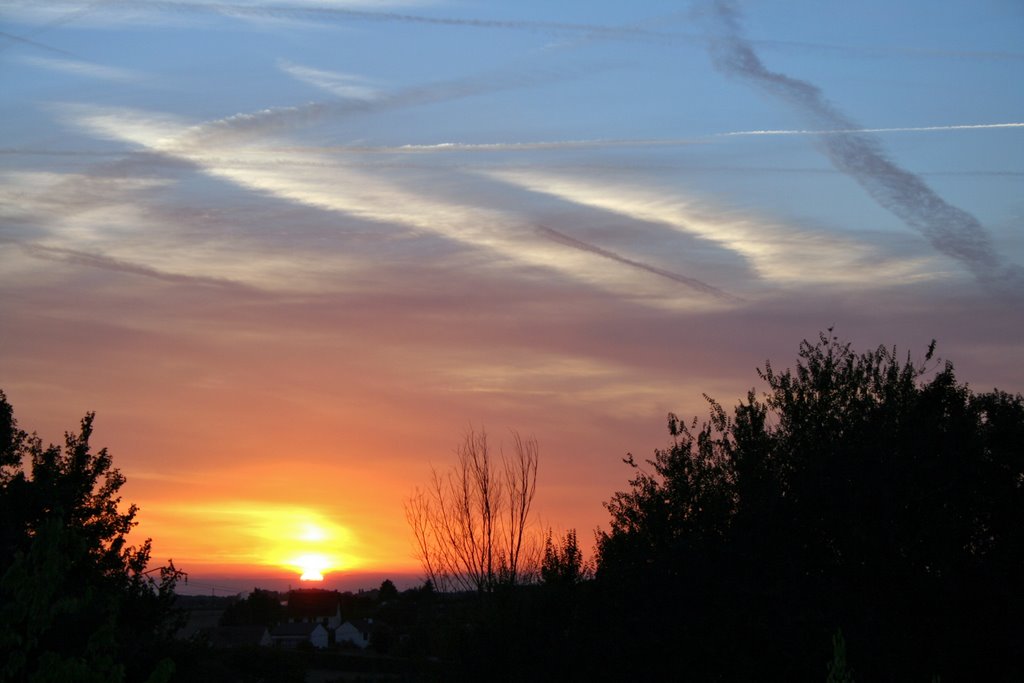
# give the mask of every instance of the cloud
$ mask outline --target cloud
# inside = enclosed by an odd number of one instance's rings
[[[581,205],[596,208],[636,220],[660,224],[718,245],[743,258],[761,278],[775,285],[820,284],[841,284],[853,286],[875,286],[881,277],[896,282],[908,282],[935,277],[934,265],[923,259],[902,260],[882,259],[875,247],[848,239],[789,227],[761,219],[715,208],[682,198],[675,192],[539,170],[494,170],[480,173],[530,190]]]
[[[372,87],[366,79],[359,76],[313,68],[296,64],[286,60],[279,60],[278,66],[281,70],[299,80],[320,89],[342,98],[357,100],[369,101],[377,99],[381,93],[379,89]]]
[[[604,258],[638,268],[687,286],[699,292],[727,301],[738,303],[741,299],[697,279],[677,274],[624,256],[572,237],[564,233],[545,226],[538,226],[538,231],[544,236],[573,248],[595,254]]]
[[[221,287],[238,285],[228,280],[204,276],[190,275],[168,272],[99,254],[94,254],[70,249],[31,243],[22,243],[18,245],[31,257],[102,269],[110,271],[132,274],[170,282],[196,284]]]
[[[74,75],[111,81],[130,82],[139,82],[145,80],[143,75],[135,71],[118,67],[107,66],[88,62],[71,60],[39,57],[21,57],[20,62],[37,67],[57,71]]]
[[[302,205],[339,213],[376,224],[378,233],[389,235],[429,234],[490,254],[493,267],[521,266],[536,267],[657,307],[705,307],[715,300],[721,305],[723,296],[711,286],[695,287],[697,280],[683,279],[632,260],[566,239],[554,240],[538,231],[530,220],[508,212],[473,205],[463,200],[451,200],[418,184],[411,188],[394,174],[355,169],[338,158],[307,151],[282,152],[280,147],[229,144],[211,135],[205,145],[196,145],[192,134],[197,128],[178,123],[176,133],[168,117],[153,117],[151,127],[144,112],[77,106],[64,109],[77,125],[104,137],[134,143],[157,153],[187,161],[209,175],[230,181],[236,185]],[[608,267],[610,257],[619,267]]]
[[[336,3],[251,3],[247,4],[233,3],[159,2],[144,0],[135,4],[156,9],[172,9],[180,11],[216,12],[231,16],[313,20],[354,21],[417,24],[440,26],[579,34],[609,38],[664,38],[665,34],[636,27],[530,20],[484,19],[404,13],[365,8],[378,7],[383,3],[352,2]],[[410,5],[397,2],[391,6]]]
[[[240,234],[234,228],[234,221],[275,220],[282,212],[264,206],[256,219],[237,208],[226,222],[214,212],[195,212],[180,204],[154,201],[153,189],[174,190],[168,181],[135,176],[139,169],[130,167],[125,177],[45,173],[0,173],[0,219],[11,228],[9,242],[18,243],[23,253],[36,259],[183,284],[257,291],[302,294],[320,291],[328,282],[334,286],[368,267],[364,262],[348,254],[318,250],[315,245],[290,244],[282,250],[280,240],[259,233]]]
[[[767,69],[740,31],[738,11],[730,1],[718,0],[713,5],[720,33],[712,44],[712,54],[716,67],[728,74],[742,78],[789,104],[818,126],[837,131],[820,137],[821,148],[836,167],[858,182],[879,205],[893,213],[910,227],[924,235],[936,250],[959,261],[985,286],[994,292],[1019,297],[1024,290],[1024,268],[1003,263],[991,241],[989,234],[974,216],[944,201],[917,176],[892,162],[876,141],[856,131],[861,129],[824,98],[819,88],[810,83]]]
[[[275,108],[237,114],[194,126],[178,141],[178,145],[189,144],[197,146],[252,140],[267,135],[277,134],[317,123],[325,119],[373,113],[393,109],[443,102],[507,90],[531,87],[591,73],[604,67],[597,64],[589,64],[585,67],[517,66],[490,70],[469,76],[419,85],[381,94],[371,100],[322,101],[296,106]]]

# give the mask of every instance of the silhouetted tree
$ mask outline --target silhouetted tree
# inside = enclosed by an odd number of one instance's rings
[[[254,588],[244,600],[240,600],[227,608],[223,613],[220,620],[221,625],[227,626],[246,625],[271,626],[285,620],[285,610],[281,603],[281,597],[274,591]]]
[[[529,575],[530,511],[535,492],[539,450],[536,440],[512,433],[512,454],[500,450],[497,458],[493,457],[484,431],[469,430],[458,448],[456,465],[443,474],[434,469],[429,489],[419,489],[405,502],[406,515],[413,532],[424,571],[434,586],[441,590],[461,589],[489,592],[502,585],[514,585]]]
[[[128,546],[126,535],[135,524],[137,509],[133,504],[122,512],[118,493],[125,480],[105,449],[93,453],[90,444],[94,414],[84,416],[79,433],[66,433],[64,446],[44,446],[38,436],[20,430],[5,395],[0,391],[0,514],[2,521],[0,567],[0,680],[37,680],[116,681],[168,677],[174,665],[168,661],[157,664],[156,644],[169,637],[177,624],[172,613],[173,587],[182,574],[171,565],[149,570],[151,546],[148,539],[139,546]]]
[[[672,444],[644,465],[628,460],[638,471],[629,488],[607,502],[612,527],[599,535],[597,572],[609,610],[608,637],[657,651],[658,645],[681,644],[676,664],[693,677],[807,678],[821,676],[833,633],[841,627],[857,671],[866,678],[1011,678],[1024,673],[1014,653],[1024,637],[1019,616],[1024,608],[1024,399],[998,391],[978,395],[956,381],[952,365],[932,362],[932,346],[920,366],[885,347],[859,354],[833,336],[822,335],[816,343],[803,342],[797,368],[779,373],[768,362],[760,375],[769,388],[760,398],[752,390],[730,415],[712,399],[708,422],[686,424],[669,415]]]
[[[379,589],[379,601],[384,602],[396,599],[398,596],[398,591],[394,583],[389,579],[385,579],[382,583]]]
[[[541,580],[546,586],[572,586],[590,577],[591,571],[589,565],[584,562],[582,552],[579,548],[575,529],[570,529],[556,545],[549,530],[545,542],[544,554],[540,571]]]

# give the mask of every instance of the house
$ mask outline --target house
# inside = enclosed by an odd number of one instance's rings
[[[288,592],[286,600],[283,604],[286,616],[290,622],[311,622],[323,624],[328,631],[336,629],[341,623],[340,595],[337,591],[318,589],[299,589]]]
[[[270,643],[274,646],[289,649],[294,649],[307,642],[315,648],[322,649],[328,647],[329,634],[323,624],[311,622],[290,622],[272,626],[268,633]]]
[[[218,626],[204,632],[211,647],[218,648],[227,648],[244,647],[260,645],[265,646],[272,644],[268,629],[262,626],[244,625],[235,626]]]
[[[339,644],[345,643],[349,643],[361,649],[365,649],[369,645],[372,628],[372,619],[363,620],[361,619],[355,619],[344,622],[335,631],[335,642]]]

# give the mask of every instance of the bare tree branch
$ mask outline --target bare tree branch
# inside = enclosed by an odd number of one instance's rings
[[[444,474],[432,469],[431,485],[425,490],[417,489],[405,503],[406,517],[412,529],[417,553],[427,578],[440,590],[472,590],[489,593],[499,586],[520,583],[532,576],[539,560],[536,539],[529,538],[531,529],[530,512],[536,489],[539,449],[535,438],[523,438],[516,432],[512,433],[512,455],[507,455],[500,448],[498,458],[492,458],[485,431],[470,428],[456,451],[456,463]]]

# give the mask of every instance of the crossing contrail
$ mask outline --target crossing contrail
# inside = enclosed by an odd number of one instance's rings
[[[1008,122],[1006,123],[971,124],[901,127],[859,128],[831,129],[778,129],[735,131],[715,134],[720,137],[738,136],[807,135],[819,135],[865,133],[920,132],[932,132],[966,130],[1002,129],[1013,128],[1024,128],[1024,122]]]
[[[911,228],[923,234],[938,251],[959,261],[983,284],[993,291],[1020,297],[1024,291],[1024,269],[1017,265],[1005,264],[996,251],[988,233],[976,218],[967,212],[946,202],[916,175],[900,167],[888,158],[879,144],[824,97],[820,89],[811,83],[769,70],[740,31],[739,13],[731,1],[717,0],[711,5],[721,30],[712,45],[712,56],[717,68],[727,74],[742,78],[789,104],[820,128],[834,132],[819,136],[820,147],[834,166],[858,182],[878,204],[895,215]]]
[[[623,147],[672,147],[711,143],[715,138],[752,136],[820,136],[854,133],[876,134],[881,133],[964,131],[979,130],[1024,128],[1024,122],[968,124],[838,129],[772,129],[731,131],[690,138],[641,139],[598,139],[471,143],[452,141],[429,144],[411,144],[384,146],[354,145],[317,148],[323,151],[339,151],[363,153],[391,153],[502,152],[536,151]]]
[[[419,24],[444,26],[566,33],[581,33],[605,37],[624,38],[665,38],[671,35],[636,27],[549,21],[505,19],[483,19],[415,14],[385,11],[357,9],[333,6],[303,5],[298,4],[273,6],[230,3],[209,3],[150,0],[136,0],[131,6],[166,11],[216,13],[230,16],[293,19],[314,19]]]
[[[648,272],[684,285],[696,291],[710,295],[716,298],[734,303],[742,302],[740,298],[695,278],[688,277],[628,258],[616,253],[572,237],[564,233],[545,226],[537,226],[537,230],[542,236],[568,247],[586,252]]]

